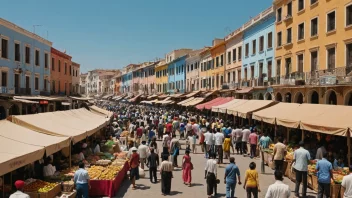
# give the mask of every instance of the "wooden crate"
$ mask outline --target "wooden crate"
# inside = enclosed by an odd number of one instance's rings
[[[38,198],[53,198],[61,192],[61,184],[57,184],[53,189],[45,193],[38,193]]]
[[[330,188],[330,192],[331,196],[329,197],[334,198],[339,198],[339,197],[341,186],[340,184],[331,184]]]
[[[75,198],[76,196],[76,191],[72,191],[74,192],[63,192],[62,191],[61,196],[64,196],[66,198]]]
[[[318,192],[318,179],[316,175],[312,175],[312,189],[316,192]]]
[[[343,198],[344,196],[345,188],[341,187],[340,190],[340,198]]]
[[[29,195],[30,198],[38,198],[38,192],[23,192],[28,195]]]

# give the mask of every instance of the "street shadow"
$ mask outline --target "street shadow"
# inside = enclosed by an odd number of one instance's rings
[[[259,173],[262,175],[274,175],[274,173]]]
[[[195,186],[204,186],[204,184],[196,183],[192,183],[191,185],[192,187]]]
[[[122,183],[122,184],[119,189],[115,196],[116,197],[124,197],[125,193],[126,194],[130,187],[131,183],[129,179],[125,179]]]
[[[136,190],[147,190],[151,188],[150,186],[146,186],[142,184],[136,184]]]
[[[226,197],[226,194],[222,193],[217,193],[217,195],[213,197]],[[236,196],[235,198],[237,198]]]
[[[175,191],[171,191],[170,194],[170,196],[173,196],[178,195],[183,193],[184,192]]]

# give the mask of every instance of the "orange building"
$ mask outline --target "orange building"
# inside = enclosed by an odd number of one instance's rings
[[[69,95],[70,93],[70,89],[72,86],[72,78],[70,74],[72,70],[72,60],[71,62],[72,57],[63,52],[60,51],[54,48],[51,48],[51,70],[50,75],[51,85],[51,94],[54,95]]]
[[[226,57],[225,58],[226,44],[224,40],[225,39],[215,39],[213,42],[213,46],[210,50],[214,65],[214,69],[212,73],[213,80],[211,81],[215,82],[216,83],[212,83],[215,85],[215,89],[221,89],[224,82],[225,63]]]

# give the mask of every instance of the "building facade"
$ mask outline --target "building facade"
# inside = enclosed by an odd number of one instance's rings
[[[79,94],[84,95],[88,94],[87,93],[87,79],[88,73],[83,73],[85,74],[80,74],[79,79],[80,80],[79,83]]]
[[[50,77],[50,51],[52,44],[51,42],[14,24],[10,22],[0,18],[0,38],[1,42],[0,49],[0,79],[0,93],[5,93],[23,95],[49,95],[50,91],[49,81]]]
[[[79,91],[80,81],[80,75],[79,77],[80,71],[80,64],[76,63],[77,62],[72,62],[72,70],[71,74],[72,78],[72,86],[71,90],[72,94],[79,94],[80,90]]]
[[[309,1],[299,0],[295,1],[281,0],[275,0],[274,4],[276,15],[276,46],[275,57],[278,68],[277,73],[280,73],[280,86],[274,88],[275,99],[279,101],[303,103],[302,102],[328,104],[352,105],[350,83],[352,79],[348,76],[352,69],[352,3],[344,0],[330,1],[321,1],[315,0]]]
[[[213,68],[211,76],[211,84],[213,89],[216,90],[222,89],[222,86],[224,82],[225,66],[226,55],[225,53],[226,47],[224,39],[215,39],[213,42],[213,46],[210,50],[211,55],[213,64]]]
[[[240,88],[241,87],[241,83],[242,55],[242,43],[243,45],[242,39],[243,35],[242,32],[243,28],[241,27],[240,27],[227,36],[225,37],[226,49],[226,58],[225,73],[225,77],[226,83],[225,83],[228,87],[230,89]]]
[[[276,81],[275,77],[276,75],[274,56],[275,51],[274,48],[275,20],[275,13],[272,6],[262,12],[258,15],[246,23],[243,27],[243,44],[242,49],[245,51],[242,55],[242,68],[243,86],[252,87],[266,87],[274,84]],[[253,93],[253,98],[264,99],[264,95],[266,94],[266,89],[262,89],[256,93]]]
[[[156,86],[155,71],[155,67],[159,62],[160,61],[157,61],[153,62],[146,62],[141,65],[141,76],[142,86],[140,86],[140,89],[141,93],[146,94],[152,94],[156,93]]]
[[[155,75],[157,90],[158,93],[165,93],[167,92],[168,78],[168,65],[165,60],[161,60],[155,67]]]
[[[51,94],[54,95],[69,95],[72,87],[72,79],[71,75],[72,71],[72,60],[71,62],[72,57],[63,52],[60,51],[54,48],[51,48],[51,77],[50,75],[51,83]]]
[[[204,91],[207,90],[211,90],[213,87],[212,80],[212,73],[214,66],[213,60],[211,54],[210,48],[207,48],[206,50],[200,53],[200,90]]]
[[[185,73],[186,67],[185,68],[186,63],[186,59],[188,56],[189,55],[184,55],[182,56],[177,58],[168,64],[168,88],[167,92],[170,93],[179,93],[177,92],[184,93],[185,91],[185,83],[186,71]]]
[[[202,48],[204,49],[196,50],[190,53],[186,59],[186,64],[185,62],[186,68],[186,92],[196,91],[200,90],[200,81],[201,83],[200,76],[200,68],[201,70],[200,63],[200,53],[201,53],[209,48]]]

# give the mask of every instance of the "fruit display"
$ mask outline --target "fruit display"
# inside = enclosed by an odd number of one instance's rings
[[[78,166],[73,166],[73,167],[61,171],[60,174],[62,176],[71,177],[71,179],[74,175],[75,171],[79,169]]]
[[[349,168],[347,167],[343,168],[340,168],[332,171],[333,173],[333,179],[335,183],[339,184],[343,183],[342,182],[343,177],[349,174]]]
[[[105,169],[104,167],[100,166],[92,166],[87,170],[89,175],[91,179],[98,179],[98,178]]]
[[[117,174],[122,168],[121,166],[108,166],[101,174],[98,179],[101,180],[114,180],[114,179]]]
[[[40,180],[35,180],[37,181],[32,182],[27,185],[24,186],[24,191],[27,192],[47,192],[53,189],[57,184],[55,183],[51,183]]]
[[[111,160],[99,160],[95,162],[95,165],[106,166],[110,164],[111,162]]]

